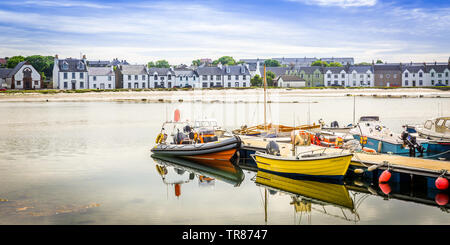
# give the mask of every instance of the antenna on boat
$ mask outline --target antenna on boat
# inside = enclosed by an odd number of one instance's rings
[[[266,64],[264,64],[264,128],[265,132],[267,129],[266,112],[266,90],[267,86],[266,77]]]

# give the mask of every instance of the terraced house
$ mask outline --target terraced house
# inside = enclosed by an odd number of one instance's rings
[[[172,88],[177,85],[176,84],[176,76],[173,68],[157,68],[153,67],[148,69],[149,75],[149,84],[151,88]]]
[[[88,74],[89,88],[92,89],[115,89],[115,74],[112,66],[101,66],[97,67],[88,67]]]
[[[325,67],[324,69],[323,67],[324,75],[324,85],[327,86],[347,86],[347,82],[348,78],[346,68],[344,67]]]
[[[86,56],[84,55],[82,59],[66,58],[68,59],[59,59],[57,54],[55,55],[53,71],[53,88],[58,89],[85,89],[89,88],[88,83],[88,73],[86,61]]]
[[[196,88],[200,87],[200,84],[198,75],[195,70],[184,68],[181,69],[179,67],[178,69],[174,69],[175,79],[176,77],[175,86],[182,87],[192,87]]]
[[[374,69],[374,85],[378,87],[400,87],[402,84],[402,65],[401,63],[399,64],[375,64],[373,65]]]
[[[324,75],[323,68],[319,66],[312,66],[310,67],[301,67],[298,69],[296,69],[296,74],[297,74],[303,79],[306,81],[306,86],[309,87],[315,87],[324,86]]]
[[[117,65],[115,72],[116,84],[116,88],[139,89],[144,89],[149,87],[148,81],[148,69],[146,65]]]
[[[429,80],[431,86],[448,86],[449,84],[450,74],[450,58],[448,64],[439,64],[435,62],[434,64],[430,65],[426,65],[426,69],[428,73],[428,82]]]
[[[347,71],[347,79],[346,86],[351,87],[358,87],[362,86],[373,87],[374,85],[374,75],[373,66],[367,65],[364,65],[360,66],[349,66],[346,71]]]

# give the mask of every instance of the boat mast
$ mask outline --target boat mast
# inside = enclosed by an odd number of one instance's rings
[[[266,124],[267,126],[266,117],[266,89],[267,85],[266,78],[266,64],[264,64],[264,128],[265,132],[267,129]]]

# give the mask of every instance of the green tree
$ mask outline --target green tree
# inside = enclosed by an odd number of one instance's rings
[[[278,67],[282,65],[279,62],[279,61],[271,59],[267,59],[269,60],[265,60],[264,65],[265,63],[266,67]]]
[[[379,60],[376,61],[376,64],[383,64],[384,62],[383,61],[379,59]]]
[[[148,62],[148,66],[149,68],[153,67],[162,68],[170,68],[170,65],[168,61],[164,60],[159,60],[155,62],[152,61]]]
[[[22,56],[12,56],[14,57],[10,57],[7,61],[7,68],[13,68],[19,63],[25,60],[26,59]]]
[[[328,65],[328,66],[333,67],[342,67],[343,65],[341,63],[337,62],[330,62]]]
[[[325,61],[318,60],[314,61],[311,65],[312,66],[322,66],[322,65],[326,67],[331,66]]]
[[[193,60],[192,63],[193,66],[200,66],[202,63],[200,59],[196,59],[198,60]]]
[[[223,65],[236,65],[236,61],[232,58],[234,57],[228,56],[224,56],[222,57],[217,60],[213,61],[212,65],[216,65],[220,62]]]
[[[275,77],[276,77],[275,73],[274,73],[271,71],[266,71],[266,81],[268,86],[273,86]]]
[[[372,65],[371,63],[366,62],[362,62],[355,65],[359,66],[363,66]]]
[[[54,59],[53,56],[32,55],[25,58],[25,62],[26,61],[32,65],[39,73],[44,73],[45,77],[50,77],[52,74],[53,67],[54,63]]]
[[[252,79],[251,77],[251,86],[262,86],[263,82],[263,80],[259,75],[255,75]]]

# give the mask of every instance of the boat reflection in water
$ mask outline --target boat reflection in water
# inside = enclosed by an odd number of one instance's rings
[[[265,220],[267,223],[267,190],[271,193],[280,192],[280,193],[290,195],[293,201],[290,204],[294,206],[294,210],[296,214],[300,214],[299,224],[301,221],[301,215],[304,213],[309,216],[308,221],[310,222],[311,211],[314,210],[329,215],[342,218],[346,220],[355,222],[359,221],[359,215],[356,213],[354,203],[345,185],[327,182],[307,180],[296,178],[294,179],[262,171],[257,171],[255,182],[258,186],[265,188],[265,198],[264,202],[265,210]],[[326,206],[332,206],[341,210],[336,214],[335,214],[326,210]],[[345,213],[345,209],[348,214],[348,211],[356,217],[351,220]]]
[[[181,195],[181,185],[193,181],[197,177],[199,182],[199,186],[213,186],[217,180],[230,184],[236,187],[240,186],[245,176],[241,168],[238,167],[229,162],[214,160],[207,161],[205,160],[199,161],[183,159],[184,158],[171,157],[163,155],[153,154],[151,157],[156,161],[156,169],[161,176],[164,183],[168,185],[174,185],[175,189],[175,194],[177,197]],[[176,172],[181,175],[187,172],[189,173],[189,179],[184,181],[171,182],[167,182],[165,178],[168,172],[166,167],[173,167]]]

